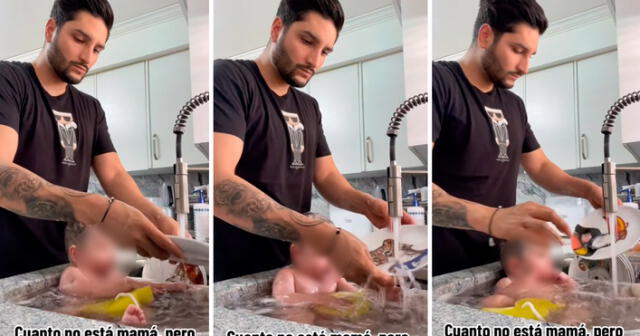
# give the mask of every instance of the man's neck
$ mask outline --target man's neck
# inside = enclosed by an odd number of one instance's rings
[[[268,50],[265,50],[260,57],[258,57],[255,61],[263,78],[271,90],[279,96],[284,96],[289,90],[290,86],[281,76],[273,63],[270,59],[270,55]]]
[[[478,51],[476,51],[472,48],[458,61],[465,75],[471,84],[483,92],[487,93],[494,89],[494,85],[489,78],[482,66],[481,61],[481,56]]]
[[[36,75],[42,86],[47,93],[52,96],[59,96],[65,93],[67,89],[68,84],[60,79],[46,59],[43,52],[32,62]]]

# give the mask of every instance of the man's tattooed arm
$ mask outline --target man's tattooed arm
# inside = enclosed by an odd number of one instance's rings
[[[284,207],[256,188],[241,180],[226,179],[214,184],[214,202],[216,215],[226,221],[247,231],[270,238],[293,242],[299,241],[305,228],[315,227],[321,224],[328,223],[326,219],[319,217],[308,217]]]
[[[74,198],[85,198],[90,196],[90,194],[84,193],[53,185],[31,172],[23,168],[13,164],[0,164],[0,206],[6,209],[22,216],[39,219],[76,223],[80,221],[78,214],[73,205]]]
[[[441,188],[435,184],[432,184],[432,197],[433,209],[432,211],[433,225],[441,227],[469,230],[476,230],[485,232],[488,225],[488,216],[491,212],[491,208],[475,203],[457,198],[450,195]]]

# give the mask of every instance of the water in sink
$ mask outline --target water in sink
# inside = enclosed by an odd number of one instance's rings
[[[143,308],[149,326],[156,325],[159,329],[172,328],[192,328],[198,331],[207,331],[209,326],[209,292],[207,286],[193,286],[184,292],[166,293],[155,295],[155,300]],[[56,286],[30,295],[16,299],[13,303],[38,309],[71,315],[75,315],[79,308],[85,305],[97,302],[72,298],[63,295]],[[118,323],[119,319],[108,316],[80,316],[107,322]]]
[[[381,332],[392,333],[407,333],[413,336],[427,335],[427,290],[413,288],[405,291],[403,300],[396,302],[387,301],[379,293],[367,290],[362,292],[373,304],[371,310],[365,315],[353,318],[342,318],[318,314],[310,304],[304,304],[292,306],[284,306],[270,296],[266,296],[258,299],[253,298],[234,303],[225,307],[230,309],[246,311],[256,314],[302,323],[311,324],[335,330],[362,332],[368,329],[374,335]]]
[[[554,298],[554,302],[566,306],[561,310],[551,314],[547,317],[547,322],[565,325],[578,325],[583,322],[588,326],[622,326],[627,330],[640,329],[640,299],[632,295],[631,284],[620,284],[620,292],[618,296],[614,295],[610,281],[580,281],[575,291],[562,294]],[[481,300],[493,293],[495,282],[491,281],[480,285],[448,299],[448,303],[461,305],[479,309]]]

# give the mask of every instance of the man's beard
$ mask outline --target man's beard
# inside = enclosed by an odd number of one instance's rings
[[[83,80],[86,75],[88,71],[88,67],[85,63],[81,62],[76,62],[68,61],[66,57],[62,53],[58,45],[57,36],[52,42],[48,50],[47,55],[47,59],[52,68],[57,75],[60,79],[68,84],[75,85],[79,83]],[[85,68],[85,72],[83,76],[79,79],[75,79],[70,76],[71,71],[73,66],[79,66]]]
[[[284,38],[276,43],[272,57],[273,62],[277,70],[286,83],[294,87],[301,88],[307,85],[309,80],[305,81],[299,81],[294,78],[295,70],[303,69],[311,71],[312,75],[315,73],[314,69],[303,65],[297,64],[290,58],[289,54],[284,45]]]
[[[495,46],[496,42],[490,46],[482,57],[481,62],[483,69],[489,78],[490,81],[496,86],[500,88],[511,89],[513,85],[506,82],[507,77],[512,74],[519,75],[519,73],[510,73],[504,70],[499,61],[496,55]]]

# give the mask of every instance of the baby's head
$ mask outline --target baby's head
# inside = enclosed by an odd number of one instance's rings
[[[312,248],[301,243],[292,243],[290,248],[292,263],[296,269],[309,276],[316,279],[320,279],[329,274],[337,274],[337,271],[328,258],[319,253]]]
[[[532,278],[539,281],[551,281],[557,276],[558,272],[555,267],[549,248],[535,243],[518,240],[505,242],[501,251],[501,263],[508,277],[515,279]]]
[[[65,232],[65,245],[70,263],[86,272],[90,272],[98,276],[106,275],[116,267],[116,262],[115,245],[108,237],[97,228],[83,225],[71,223],[67,225]]]

